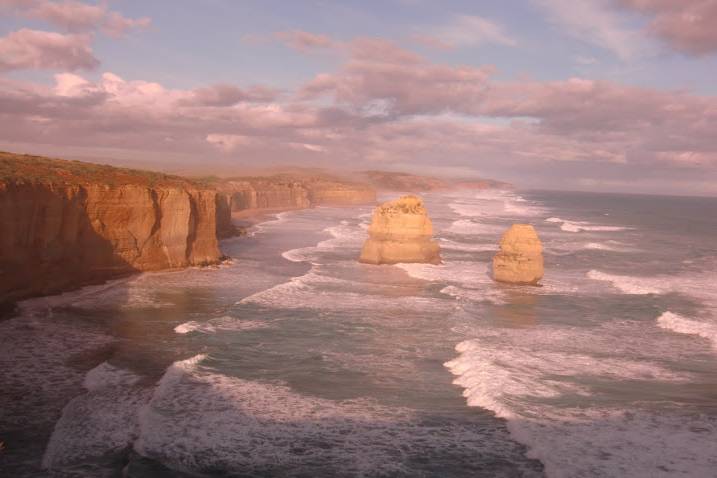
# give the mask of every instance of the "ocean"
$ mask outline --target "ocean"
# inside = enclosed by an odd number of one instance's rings
[[[534,191],[466,191],[423,194],[442,251],[443,265],[367,266],[356,261],[370,220],[371,207],[319,208],[281,213],[251,229],[249,236],[224,241],[222,249],[233,261],[216,267],[140,275],[56,296],[25,301],[18,317],[0,322],[0,425],[0,472],[3,476],[110,477],[230,476],[235,477],[708,477],[717,473],[717,199]],[[533,223],[544,244],[545,277],[540,288],[493,283],[488,271],[502,233],[513,223]]]

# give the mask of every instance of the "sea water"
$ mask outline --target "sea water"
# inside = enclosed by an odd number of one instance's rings
[[[606,477],[717,476],[717,199],[546,192],[462,191],[424,195],[444,261],[441,265],[370,266],[356,262],[370,219],[371,207],[321,208],[279,214],[252,229],[249,236],[225,241],[221,247],[233,260],[218,267],[142,275],[62,295],[23,302],[20,316],[0,323],[0,439],[6,442],[0,465],[10,476],[164,476],[365,476]],[[541,287],[500,285],[490,279],[490,262],[502,233],[514,222],[534,224],[544,244],[546,273]]]

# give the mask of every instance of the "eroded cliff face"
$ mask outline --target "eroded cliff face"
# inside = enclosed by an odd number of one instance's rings
[[[227,197],[231,212],[236,212],[267,209],[279,209],[284,210],[308,208],[318,206],[337,206],[376,203],[376,194],[374,189],[366,185],[344,181],[307,176],[295,177],[284,175],[274,176],[245,178],[222,181],[217,186],[218,190]],[[227,219],[225,214],[220,220],[224,223]]]
[[[220,186],[220,190],[229,195],[231,199],[231,211],[238,211],[252,209],[298,209],[310,207],[308,191],[298,182],[279,179],[275,180],[259,178],[255,178],[248,180],[230,180]]]
[[[493,273],[495,281],[519,284],[537,285],[544,273],[544,265],[542,251],[542,244],[533,226],[526,224],[513,224],[502,237],[500,243],[500,250],[493,258]]]
[[[17,174],[2,176],[0,184],[0,303],[35,295],[53,293],[85,284],[101,281],[134,272],[177,268],[216,263],[221,259],[216,232],[216,192],[179,179],[164,181],[148,181],[146,177],[139,177],[133,184],[131,173],[113,176],[112,169],[103,170],[104,177],[82,177],[76,163],[40,158],[42,162],[32,176],[19,165]],[[7,167],[8,157],[0,157]],[[64,169],[65,163],[72,164],[72,168]]]
[[[418,263],[428,263],[437,264],[441,262],[439,245],[431,239],[433,231],[431,222],[421,199],[415,196],[405,196],[398,199],[384,203],[375,209],[372,217],[372,221],[368,231],[369,236],[362,249],[359,261],[364,263],[375,264]]]

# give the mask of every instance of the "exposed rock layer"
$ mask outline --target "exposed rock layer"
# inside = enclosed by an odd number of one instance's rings
[[[217,182],[216,187],[224,197],[218,201],[222,204],[218,210],[219,237],[226,237],[230,228],[226,225],[231,225],[231,212],[237,212],[267,209],[280,209],[284,210],[301,209],[319,206],[339,206],[376,203],[376,194],[374,189],[366,185],[327,176],[289,175],[276,175],[264,177],[252,177],[231,179]]]
[[[384,203],[375,209],[369,229],[369,236],[362,249],[359,261],[364,263],[377,264],[416,263],[441,263],[439,244],[431,240],[432,234],[432,224],[421,199],[415,196],[405,196],[398,199]]]
[[[542,251],[542,244],[533,226],[525,224],[513,224],[502,237],[500,243],[500,250],[493,258],[493,274],[496,281],[519,284],[537,284],[544,274],[544,267]]]
[[[177,268],[215,263],[221,259],[216,232],[217,192],[176,177],[75,162],[0,153],[0,221],[2,228],[0,235],[0,303],[34,295],[52,293],[134,272]]]

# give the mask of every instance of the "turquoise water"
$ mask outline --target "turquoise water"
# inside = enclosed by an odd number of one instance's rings
[[[366,266],[356,262],[370,217],[370,208],[323,208],[285,213],[252,229],[250,237],[227,240],[222,248],[234,261],[216,268],[144,275],[64,295],[24,302],[22,317],[0,323],[0,378],[5,386],[0,417],[9,449],[0,466],[18,476],[115,476],[121,469],[129,476],[713,476],[717,465],[717,230],[717,199],[540,192],[466,192],[425,195],[444,259],[443,265]],[[546,277],[541,288],[494,284],[488,266],[503,231],[514,221],[534,224],[545,246]]]

